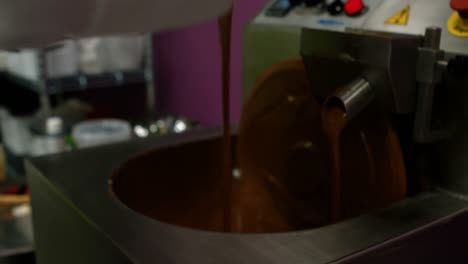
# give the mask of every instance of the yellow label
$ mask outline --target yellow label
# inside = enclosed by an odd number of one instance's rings
[[[409,20],[410,10],[410,5],[407,5],[404,9],[398,12],[394,15],[386,20],[385,23],[385,24],[394,25],[407,25]]]
[[[449,19],[447,24],[448,30],[450,33],[456,36],[461,37],[468,37],[468,20],[463,19],[459,16],[458,12],[454,12],[454,13]]]

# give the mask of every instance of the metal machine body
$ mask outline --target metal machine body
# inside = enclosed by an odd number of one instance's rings
[[[396,263],[441,263],[452,260],[468,259],[465,247],[468,228],[464,223],[468,220],[468,201],[444,192],[429,192],[403,201],[391,207],[330,226],[303,231],[272,234],[228,234],[196,230],[172,225],[151,219],[125,206],[110,193],[108,181],[113,171],[128,158],[155,149],[166,150],[189,147],[194,144],[212,144],[214,151],[220,148],[222,131],[211,129],[170,136],[164,139],[158,137],[74,152],[63,155],[43,157],[27,163],[27,168],[31,190],[38,264],[71,263],[219,263],[236,264],[243,263],[278,264],[291,263],[295,264],[318,263]],[[200,153],[196,158],[201,169],[213,163],[207,156],[219,156],[218,151]],[[162,177],[173,177],[176,175],[165,175]]]
[[[410,37],[419,42],[418,47],[422,44],[426,28],[431,27],[437,27],[441,28],[440,49],[446,51],[447,55],[454,54],[468,54],[466,42],[466,37],[459,37],[450,33],[447,27],[448,21],[455,11],[451,9],[449,1],[399,0],[394,1],[376,0],[368,0],[364,2],[368,10],[360,15],[351,17],[343,15],[337,16],[332,16],[325,12],[318,13],[312,9],[307,9],[303,7],[297,7],[283,17],[273,17],[266,14],[271,2],[255,17],[247,27],[244,34],[244,94],[247,94],[256,77],[270,65],[286,58],[301,56],[301,46],[309,51],[313,50],[315,46],[324,45],[321,50],[326,50],[328,54],[323,54],[329,57],[334,50],[344,52],[343,47],[334,46],[347,42],[356,45],[366,39],[376,42],[378,38],[371,38],[371,33],[386,33],[394,35],[391,40],[380,38],[381,43],[385,42],[394,46],[398,40],[405,39],[406,43]],[[406,25],[385,24],[387,20],[408,6],[410,7],[408,20]],[[367,50],[364,54],[374,54],[384,52],[383,47],[375,47]],[[407,104],[398,107],[397,112],[405,112],[409,110]],[[300,44],[305,38],[309,39],[307,48]],[[409,58],[405,57],[404,63],[416,63]],[[337,71],[330,71],[330,75],[337,76]],[[304,37],[302,33],[303,29],[308,34]],[[315,50],[315,54],[320,53],[319,49]],[[317,87],[322,87],[322,83],[318,83]],[[401,86],[396,89],[405,90]],[[321,39],[325,36],[328,40]],[[349,38],[346,42],[343,38]],[[394,56],[394,60],[400,56]]]
[[[467,70],[468,38],[454,35],[450,31],[449,21],[452,13],[457,12],[450,9],[449,1],[400,1],[399,5],[389,1],[382,1],[375,9],[370,11],[366,20],[352,22],[343,29],[332,29],[324,30],[322,26],[303,27],[301,42],[301,53],[308,68],[308,73],[318,95],[326,98],[338,87],[345,86],[354,79],[364,78],[374,90],[377,107],[385,111],[402,114],[415,113],[415,123],[414,134],[416,141],[425,143],[449,137],[454,125],[450,117],[446,116],[444,128],[432,129],[432,120],[435,89],[438,84],[446,87],[438,89],[453,90],[447,87],[448,79],[458,79],[457,86],[462,87]],[[389,25],[388,19],[398,6],[408,11],[407,24]],[[459,75],[451,68],[458,61],[465,61],[454,67],[459,67]],[[343,101],[345,109],[349,102]],[[350,116],[358,114],[349,112]],[[354,94],[355,99],[360,94]],[[443,104],[450,103],[446,100]]]
[[[464,107],[466,101],[467,73],[468,37],[453,34],[449,23],[458,13],[450,7],[451,1],[401,0],[396,1],[374,0],[363,1],[368,9],[357,16],[332,16],[326,12],[298,6],[282,17],[268,15],[269,4],[249,24],[244,34],[244,96],[249,93],[256,77],[266,70],[270,65],[289,58],[302,56],[315,94],[323,99],[331,95],[339,88],[349,88],[342,101],[350,116],[356,115],[365,105],[356,105],[356,100],[371,102],[372,106],[388,112],[407,116],[411,121],[414,142],[421,143],[447,142],[464,140],[457,136],[465,125]],[[459,160],[455,158],[442,158],[443,155],[452,156],[453,150],[440,149],[436,151],[433,143],[430,149],[435,151],[441,172],[456,171],[463,176],[453,162],[447,165],[441,160]],[[360,80],[365,80],[373,90],[368,96],[373,100],[362,98],[351,88]],[[389,24],[388,20],[397,15],[405,9],[407,13],[405,24]],[[349,102],[350,94],[355,101]],[[463,177],[455,176],[450,179]]]
[[[466,123],[465,106],[468,99],[466,92],[468,85],[468,38],[454,35],[450,30],[450,20],[457,12],[451,9],[448,1],[400,1],[399,7],[410,6],[408,25],[386,25],[386,21],[398,5],[393,1],[383,1],[374,12],[370,11],[368,20],[359,26],[355,24],[342,30],[330,30],[303,28],[302,33],[301,51],[311,81],[316,87],[316,94],[322,97],[332,96],[337,87],[349,92],[344,98],[341,91],[335,95],[341,102],[351,118],[368,104],[369,91],[355,91],[353,80],[366,80],[373,91],[373,103],[369,106],[391,113],[397,114],[397,118],[405,117],[411,120],[406,126],[406,130],[410,132],[414,143],[411,147],[417,151],[405,155],[419,155],[419,164],[426,169],[419,171],[413,171],[410,177],[423,178],[432,178],[433,184],[442,188],[467,194],[466,181],[467,169],[459,159],[466,156],[467,150],[461,142],[465,141]]]
[[[115,169],[130,157],[154,149],[184,151],[184,146],[209,142],[219,152],[221,131],[205,130],[170,136],[164,139],[154,138],[41,158],[28,162],[27,169],[30,181],[39,263],[224,263],[228,264],[251,263],[268,264],[279,263],[465,263],[468,257],[465,244],[468,236],[468,182],[466,160],[468,153],[468,110],[467,75],[457,66],[464,65],[463,60],[451,61],[454,55],[467,55],[468,39],[448,35],[445,24],[452,13],[448,1],[434,0],[367,0],[368,12],[358,17],[332,17],[324,13],[318,14],[299,7],[284,17],[266,17],[264,9],[249,25],[245,34],[245,84],[250,87],[254,79],[271,64],[284,59],[303,55],[312,81],[317,80],[317,95],[323,97],[335,94],[352,113],[357,115],[363,107],[375,107],[398,116],[408,116],[411,120],[420,112],[423,127],[421,134],[414,132],[414,121],[408,122],[416,139],[428,139],[429,144],[415,145],[424,149],[422,159],[436,177],[431,189],[408,198],[393,206],[329,226],[303,231],[274,234],[225,234],[183,228],[151,219],[124,206],[109,191],[109,178]],[[426,125],[434,115],[426,110],[438,104],[433,93],[438,93],[441,89],[454,89],[454,114],[455,126],[444,126],[451,132],[440,137],[432,137],[434,130]],[[409,4],[413,8],[407,26],[386,25],[384,20]],[[211,166],[213,161],[200,152],[194,159],[200,159],[199,166]],[[455,64],[455,78],[446,67]],[[344,93],[335,93],[338,86],[346,88]],[[441,39],[437,29],[433,30],[432,26],[440,28]]]

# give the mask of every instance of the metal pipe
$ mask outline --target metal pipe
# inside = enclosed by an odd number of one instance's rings
[[[148,117],[150,120],[154,118],[156,114],[156,89],[154,81],[154,60],[153,43],[154,45],[153,38],[153,34],[148,34],[145,38],[145,64],[144,68],[146,85],[146,109]]]
[[[375,94],[374,90],[371,84],[365,79],[361,77],[357,79],[347,86],[339,90],[327,100],[325,107],[329,107],[338,104],[344,110],[348,119],[349,120],[359,114],[374,98]]]
[[[427,143],[447,138],[452,132],[451,123],[448,127],[441,129],[432,129],[433,109],[434,97],[436,85],[440,82],[440,78],[441,72],[446,70],[448,63],[443,60],[444,56],[444,52],[439,49],[440,47],[441,35],[442,29],[437,27],[426,28],[423,46],[419,51],[419,55],[417,67],[417,71],[418,91],[413,134],[416,142],[421,143]]]
[[[429,48],[435,49],[439,49],[440,48],[441,36],[442,32],[441,28],[437,27],[429,27],[425,29],[424,43],[424,47]]]

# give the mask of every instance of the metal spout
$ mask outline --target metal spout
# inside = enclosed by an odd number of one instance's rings
[[[328,98],[325,103],[325,107],[330,107],[337,106],[342,108],[346,114],[348,120],[350,120],[360,113],[373,99],[375,95],[374,90],[370,82],[363,78],[358,78],[346,87],[337,90],[335,94]]]

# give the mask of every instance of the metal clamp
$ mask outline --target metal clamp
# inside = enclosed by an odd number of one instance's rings
[[[447,138],[451,133],[451,128],[447,128],[436,130],[432,130],[432,124],[434,94],[435,86],[441,81],[442,69],[439,65],[443,64],[443,60],[445,53],[440,49],[441,29],[436,27],[426,28],[424,46],[419,49],[419,55],[417,65],[417,73],[416,79],[418,83],[418,91],[415,118],[414,137],[417,142],[422,143],[427,143]]]

